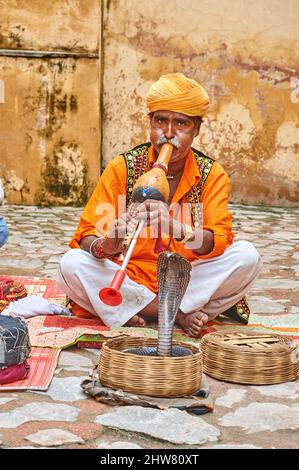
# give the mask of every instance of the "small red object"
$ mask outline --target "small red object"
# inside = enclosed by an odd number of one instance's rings
[[[24,361],[23,363],[11,365],[4,369],[0,369],[0,385],[2,385],[15,382],[21,380],[23,380],[28,375],[30,370],[30,366],[27,361]]]
[[[101,289],[99,293],[99,296],[103,303],[107,305],[114,306],[120,305],[122,301],[122,296],[119,290],[120,287],[126,274],[126,271],[121,269],[116,272],[116,273],[109,287]]]

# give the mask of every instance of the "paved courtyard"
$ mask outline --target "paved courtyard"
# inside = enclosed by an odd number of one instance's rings
[[[99,351],[73,347],[62,351],[53,381],[47,392],[13,392],[0,394],[0,445],[5,448],[27,447],[80,448],[142,448],[146,449],[193,448],[299,448],[299,381],[269,386],[249,386],[232,384],[208,378],[211,394],[214,399],[214,411],[199,417],[180,411],[170,416],[159,410],[158,425],[154,439],[146,431],[147,409],[131,409],[111,407],[101,404],[90,398],[81,391],[80,384],[98,360]],[[260,277],[248,296],[252,311],[257,314],[283,316],[289,314],[299,314],[299,209],[288,209],[235,205],[231,205],[236,239],[252,241],[262,255],[264,266]],[[0,275],[38,276],[54,278],[58,261],[64,252],[78,222],[81,209],[68,207],[44,208],[17,206],[5,206],[0,208],[9,225],[10,231],[9,241],[0,251]],[[102,415],[117,411],[127,415],[112,418],[112,423],[125,422],[127,431],[100,425]],[[184,436],[190,427],[195,429],[201,443],[188,445]],[[176,444],[165,439],[173,435],[181,444]]]

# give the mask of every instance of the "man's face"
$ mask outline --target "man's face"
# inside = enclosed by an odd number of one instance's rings
[[[197,118],[190,117],[184,114],[165,110],[157,111],[151,114],[150,119],[150,138],[155,150],[159,153],[163,143],[174,140],[174,150],[171,158],[171,162],[180,160],[186,157],[192,144],[194,138],[198,133],[200,125],[200,120]]]

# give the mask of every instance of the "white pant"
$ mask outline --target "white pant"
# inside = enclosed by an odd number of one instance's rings
[[[115,273],[120,266],[107,259],[97,259],[87,252],[80,249],[72,249],[62,257],[57,276],[58,286],[76,303],[94,315],[100,317],[107,326],[120,326],[124,324],[133,316],[140,311],[154,299],[156,295],[146,287],[135,282],[126,275],[121,287],[121,293],[123,297],[122,304],[114,307],[108,306],[101,301],[98,294],[103,287],[108,287]],[[240,300],[249,289],[257,277],[262,267],[261,258],[254,246],[246,241],[237,241],[227,248],[223,255],[207,260],[200,260],[192,262],[191,278],[186,292],[180,306],[181,311],[187,314],[199,309],[206,313],[211,320]]]

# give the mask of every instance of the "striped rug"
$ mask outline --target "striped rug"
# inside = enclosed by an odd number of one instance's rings
[[[21,390],[35,390],[46,391],[50,385],[57,363],[60,352],[60,349],[43,348],[33,347],[30,355],[27,361],[31,367],[28,375],[25,379],[2,385],[0,385],[0,392],[4,391]]]

